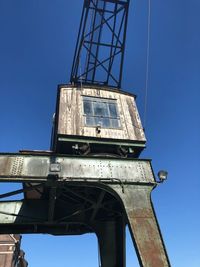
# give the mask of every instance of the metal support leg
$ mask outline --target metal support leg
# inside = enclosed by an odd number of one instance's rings
[[[100,252],[101,263],[101,267],[124,267],[126,266],[125,259],[125,225],[124,220],[120,218],[119,220],[113,221],[101,222],[96,225],[96,233],[98,237],[99,246]]]
[[[112,187],[118,194],[123,202],[128,219],[129,227],[138,256],[141,267],[169,267],[170,265],[161,234],[151,202],[150,194],[154,186],[130,185],[124,188],[124,194],[122,191],[121,186],[117,185],[113,185]]]

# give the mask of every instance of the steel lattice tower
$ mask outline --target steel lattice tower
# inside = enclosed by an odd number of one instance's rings
[[[84,2],[81,20],[72,68],[71,77],[71,83],[100,84],[119,88],[121,87],[124,56],[127,22],[128,16],[129,0],[118,1],[110,0],[85,0]]]

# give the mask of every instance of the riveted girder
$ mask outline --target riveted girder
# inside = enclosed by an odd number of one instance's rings
[[[125,248],[124,244],[125,232],[125,225],[128,224],[137,252],[140,265],[146,267],[165,267],[170,266],[167,255],[151,201],[150,196],[152,190],[156,185],[150,160],[105,158],[60,156],[47,153],[43,155],[39,154],[0,154],[0,182],[23,182],[23,189],[0,195],[0,233],[48,233],[58,235],[81,234],[91,232],[95,232],[98,238],[100,247],[102,267],[125,267]],[[13,201],[6,201],[7,197],[15,195],[24,191],[24,199]]]

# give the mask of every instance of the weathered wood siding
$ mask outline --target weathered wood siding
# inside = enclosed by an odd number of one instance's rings
[[[73,135],[93,137],[120,139],[129,140],[146,141],[140,118],[138,112],[135,101],[134,96],[122,93],[119,91],[112,91],[104,89],[81,88],[69,87],[64,87],[60,89],[60,95],[58,125],[58,134],[69,135]],[[83,103],[82,96],[90,96],[102,98],[113,99],[117,99],[117,104],[120,120],[121,127],[117,129],[107,128],[101,128],[100,134],[98,134],[95,127],[91,127],[85,126],[84,117],[83,107]]]

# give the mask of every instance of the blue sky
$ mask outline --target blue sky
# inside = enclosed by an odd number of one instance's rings
[[[151,29],[147,117],[145,128],[148,141],[147,148],[141,157],[153,159],[153,166],[156,174],[161,168],[169,171],[168,181],[155,189],[152,195],[154,205],[172,266],[179,267],[200,267],[199,231],[200,221],[200,179],[199,175],[200,125],[199,119],[200,111],[199,105],[200,89],[200,34],[199,30],[200,20],[199,14],[200,6],[199,0],[171,0],[165,1],[151,0]],[[49,0],[0,0],[0,97],[1,129],[0,152],[16,152],[21,149],[49,149],[52,115],[55,109],[57,84],[69,82],[69,78],[83,0],[66,1],[62,0],[53,1]],[[97,266],[97,246],[95,236],[89,235],[78,237],[57,237],[28,235],[23,237],[22,246],[31,267],[79,266],[92,267]],[[131,0],[123,81],[123,89],[138,95],[137,101],[142,119],[144,106],[147,33],[147,0]],[[127,254],[128,260],[127,267],[138,266],[129,236],[127,237]]]

